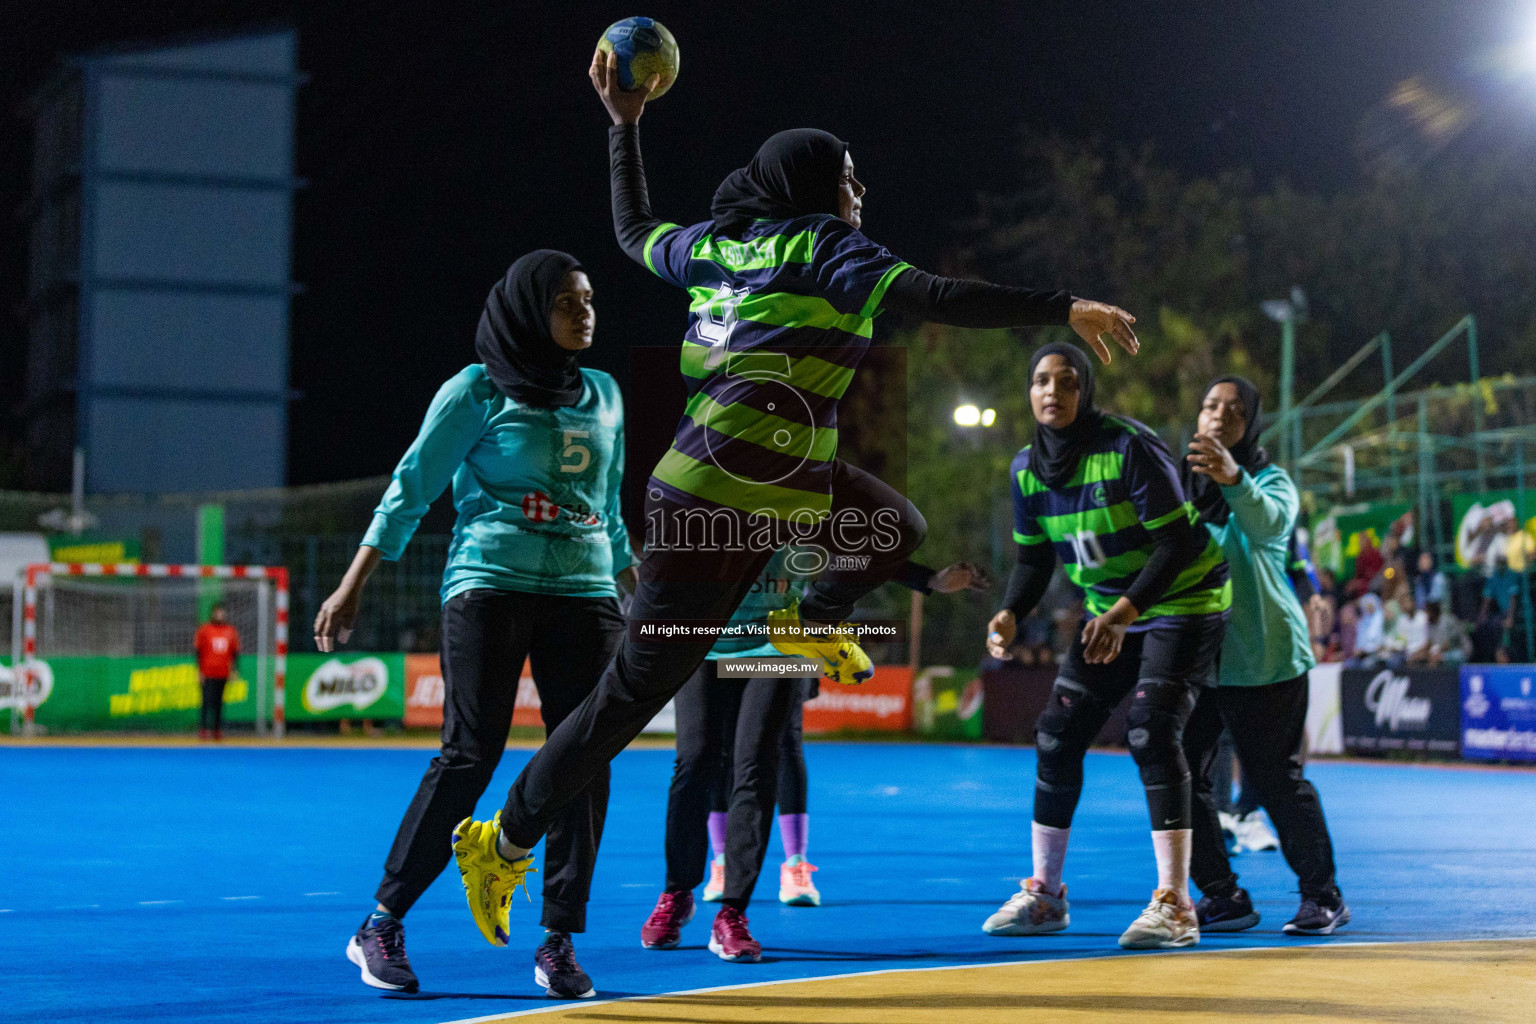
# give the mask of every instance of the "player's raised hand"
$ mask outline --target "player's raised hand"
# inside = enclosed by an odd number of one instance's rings
[[[1109,364],[1112,359],[1111,350],[1102,338],[1108,334],[1127,354],[1134,355],[1139,351],[1139,341],[1131,327],[1136,321],[1135,317],[1121,308],[1105,303],[1077,298],[1072,304],[1069,315],[1069,324],[1096,354],[1102,363]]]
[[[652,73],[640,87],[629,92],[619,87],[618,54],[611,51],[605,55],[600,48],[595,51],[589,71],[589,77],[615,125],[637,123],[643,111],[645,102],[660,81],[660,75]]]

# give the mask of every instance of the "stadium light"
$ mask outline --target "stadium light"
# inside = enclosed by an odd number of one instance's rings
[[[982,412],[976,405],[967,403],[957,406],[953,413],[954,422],[959,426],[968,428],[980,425],[982,420]]]
[[[996,419],[996,410],[988,408],[981,411],[981,425],[984,427],[991,427],[994,423]]]

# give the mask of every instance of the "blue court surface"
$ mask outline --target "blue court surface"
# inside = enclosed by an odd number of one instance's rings
[[[0,955],[6,979],[0,1019],[52,1021],[448,1021],[550,1006],[532,983],[532,952],[541,934],[535,905],[514,904],[511,947],[494,949],[478,937],[451,866],[406,919],[409,954],[424,986],[418,997],[389,996],[363,986],[342,950],[368,908],[392,834],[431,752],[394,749],[0,747],[0,776],[6,781],[0,841]],[[578,955],[604,997],[889,969],[1118,954],[1115,938],[1146,901],[1155,882],[1144,805],[1130,758],[1094,753],[1067,867],[1074,925],[1066,934],[1001,940],[982,935],[978,926],[1029,871],[1028,842],[1034,760],[1031,749],[812,742],[807,749],[811,778],[811,853],[826,906],[786,909],[776,902],[776,844],[748,916],[766,954],[761,965],[725,964],[706,952],[709,907],[685,931],[682,949],[643,951],[638,932],[663,883],[662,825],[672,752],[660,749],[627,750],[614,764],[613,800],[586,935],[577,937]],[[1536,937],[1536,773],[1532,772],[1323,761],[1310,767],[1331,820],[1353,924],[1329,942]],[[1294,944],[1277,930],[1295,909],[1294,882],[1278,853],[1244,854],[1236,863],[1265,918],[1251,933],[1207,936],[1199,949]],[[529,752],[510,750],[476,816],[489,817]]]

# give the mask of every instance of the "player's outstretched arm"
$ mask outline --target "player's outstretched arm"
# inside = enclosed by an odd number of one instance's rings
[[[940,277],[911,267],[894,278],[885,297],[885,307],[935,323],[971,328],[997,328],[1069,324],[1105,364],[1111,361],[1111,351],[1102,338],[1106,335],[1129,354],[1135,355],[1140,346],[1132,327],[1137,318],[1116,306],[1075,297],[1065,290],[1031,289],[996,284],[979,280]]]
[[[638,263],[645,265],[645,247],[662,221],[652,214],[638,136],[638,123],[646,99],[659,80],[659,75],[651,75],[640,89],[625,91],[618,86],[617,56],[610,52],[605,59],[602,51],[598,50],[589,69],[589,78],[613,121],[609,134],[611,202],[616,236],[623,251]]]

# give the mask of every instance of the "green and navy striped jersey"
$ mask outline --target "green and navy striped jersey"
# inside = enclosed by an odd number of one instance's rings
[[[714,223],[659,225],[645,244],[645,265],[665,281],[686,289],[690,296],[690,325],[683,341],[680,364],[691,396],[671,447],[655,469],[649,486],[684,505],[720,505],[782,519],[820,519],[830,512],[830,483],[837,446],[836,408],[870,342],[874,317],[892,280],[908,266],[847,223],[819,213],[782,221],[758,220],[739,241],[717,236]]]
[[[1193,522],[1195,513],[1183,493],[1177,469],[1166,447],[1148,427],[1131,420],[1107,415],[1087,447],[1072,478],[1061,489],[1051,489],[1029,470],[1029,445],[1016,455],[1011,466],[1015,540],[1022,545],[1051,543],[1069,578],[1084,591],[1087,612],[1094,617],[1106,611],[1128,590],[1149,559],[1154,544],[1150,532],[1183,516]],[[1231,605],[1231,585],[1220,545],[1211,537],[1200,556],[1182,571],[1159,602],[1142,611],[1132,629],[1144,629],[1165,617],[1225,613]]]

